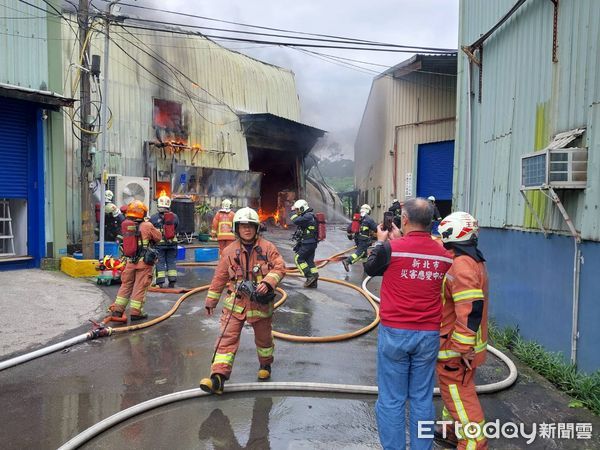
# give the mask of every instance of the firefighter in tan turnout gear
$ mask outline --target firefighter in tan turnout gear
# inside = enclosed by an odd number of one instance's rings
[[[221,204],[221,208],[214,217],[211,228],[211,236],[218,241],[219,247],[219,254],[222,254],[224,249],[232,242],[235,240],[233,228],[234,213],[231,209],[232,203],[229,199],[224,199]]]
[[[161,232],[148,221],[146,216],[148,209],[143,202],[136,200],[128,205],[125,215],[125,219],[121,225],[121,233],[123,237],[122,250],[127,262],[121,276],[121,285],[115,301],[108,309],[111,313],[110,320],[118,322],[126,322],[125,309],[130,303],[130,320],[135,321],[144,319],[148,317],[143,308],[148,288],[152,281],[154,266],[158,253],[152,246],[161,240]]]
[[[276,247],[258,234],[260,222],[257,212],[247,207],[237,211],[233,220],[234,231],[237,239],[224,249],[209,288],[205,304],[206,311],[209,316],[213,314],[223,291],[227,288],[220,323],[220,335],[217,341],[212,363],[210,377],[200,380],[200,388],[207,392],[221,394],[225,383],[231,373],[236,353],[240,343],[240,334],[245,321],[253,326],[259,363],[258,380],[263,381],[270,379],[274,347],[272,328],[273,300],[275,296],[275,289],[285,275],[285,263]]]
[[[442,220],[439,226],[439,232],[445,248],[453,253],[453,263],[445,277],[442,290],[442,321],[440,333],[440,348],[437,365],[438,382],[444,404],[442,419],[453,421],[456,426],[436,429],[434,435],[436,439],[457,446],[459,450],[470,449],[487,449],[487,441],[481,431],[484,424],[484,414],[475,390],[475,378],[476,368],[485,362],[487,350],[488,279],[483,255],[477,246],[478,224],[476,219],[466,212],[455,212]]]

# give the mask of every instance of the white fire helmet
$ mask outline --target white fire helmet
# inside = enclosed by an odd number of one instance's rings
[[[297,210],[301,213],[303,213],[310,208],[306,200],[302,199],[300,199],[296,201],[292,207],[292,211]]]
[[[114,195],[112,191],[110,190],[106,190],[105,193],[105,202],[112,202]]]
[[[171,204],[171,200],[168,196],[164,195],[163,195],[158,198],[157,203],[158,208],[170,208]]]
[[[438,231],[441,237],[442,243],[465,242],[478,235],[478,221],[468,213],[464,212],[454,212],[443,219],[438,226]]]
[[[363,217],[371,212],[371,207],[367,204],[363,204],[360,208],[360,215]]]
[[[434,196],[432,195],[428,197],[427,200],[432,201],[430,202],[435,202],[436,200]]]
[[[239,235],[239,224],[255,224],[258,232],[260,224],[258,213],[250,207],[245,207],[240,209],[235,213],[233,221],[234,229],[235,233]]]
[[[223,210],[225,212],[230,212],[232,204],[232,202],[228,199],[224,199],[221,204],[221,210]]]

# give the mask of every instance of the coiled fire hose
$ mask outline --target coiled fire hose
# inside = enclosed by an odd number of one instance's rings
[[[130,418],[155,408],[179,401],[209,395],[200,389],[195,388],[161,396],[138,404],[112,415],[80,433],[63,445],[58,450],[75,449],[99,434]],[[207,290],[209,286],[205,285],[191,290],[180,297],[170,310],[161,316],[144,323],[117,328],[99,328],[73,338],[0,363],[0,371],[36,358],[90,339],[147,328],[168,318],[178,309],[181,303],[194,294]],[[285,391],[318,392],[336,393],[352,395],[377,394],[378,390],[376,386],[298,382],[271,382],[267,383],[237,383],[227,385],[227,392]],[[368,332],[379,323],[378,306],[379,298],[368,290],[367,285],[372,277],[366,277],[360,288],[344,281],[328,278],[320,278],[320,280],[343,285],[356,290],[365,296],[375,311],[376,318],[371,324],[354,332],[333,336],[318,337],[308,336],[298,336],[272,331],[275,337],[296,342],[332,342],[352,338]],[[488,350],[504,362],[510,371],[508,377],[501,381],[475,387],[478,393],[492,393],[508,388],[517,380],[517,369],[513,362],[504,354],[488,344]],[[288,294],[281,288],[276,289],[283,296],[274,304],[275,308],[284,303]],[[348,251],[344,251],[327,259],[324,264]],[[435,387],[433,395],[439,395],[439,388]],[[301,276],[300,274],[288,273],[292,276]]]

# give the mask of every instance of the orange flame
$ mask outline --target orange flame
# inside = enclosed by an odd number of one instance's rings
[[[269,218],[274,217],[274,213],[265,211],[261,208],[259,208],[257,212],[259,216],[259,220],[262,222],[264,222],[268,220]]]
[[[163,189],[159,192],[158,197],[167,196],[167,194],[166,190]]]
[[[274,211],[275,212],[269,212],[265,211],[261,208],[259,208],[257,212],[258,213],[260,222],[265,222],[269,219],[272,218],[277,226],[283,225],[285,229],[286,227],[287,229],[287,225],[281,223],[281,214],[279,209]]]

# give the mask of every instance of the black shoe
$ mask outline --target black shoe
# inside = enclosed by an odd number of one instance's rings
[[[309,276],[304,284],[304,287],[307,288],[316,288],[317,286],[317,281],[319,277],[318,273],[313,275]]]
[[[173,288],[175,287],[175,283],[177,282],[173,281],[169,281],[168,286],[168,288]]]
[[[259,381],[265,381],[271,378],[271,366],[272,365],[268,364],[266,365],[260,365],[259,370],[257,376]]]
[[[458,440],[453,430],[452,426],[445,426],[445,438],[444,436],[443,427],[439,425],[436,425],[434,431],[434,440],[439,443],[442,444],[446,447],[456,448],[458,445]]]
[[[148,314],[144,313],[137,315],[130,314],[130,318],[131,322],[139,321],[144,320],[148,318]]]
[[[203,378],[200,382],[199,386],[204,392],[217,394],[218,395],[222,395],[224,388],[225,378],[220,374],[213,374],[208,378]]]
[[[342,263],[346,272],[349,272],[350,265],[348,261],[345,259],[341,261],[343,262]]]

